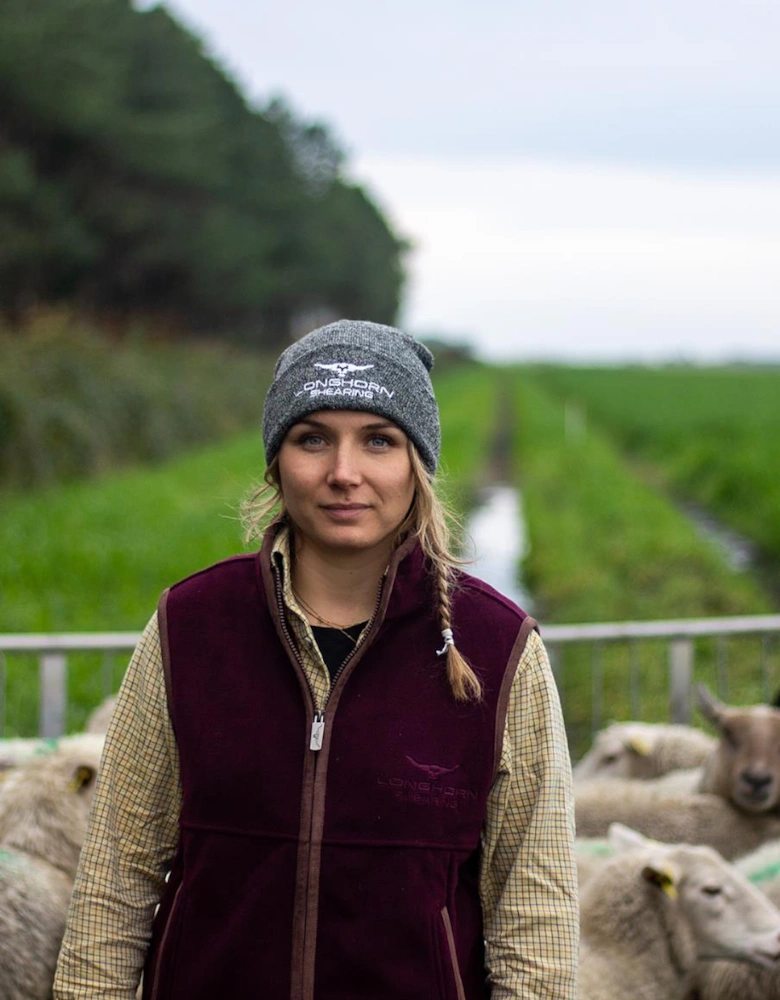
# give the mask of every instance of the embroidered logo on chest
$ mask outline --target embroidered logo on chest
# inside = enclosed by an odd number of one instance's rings
[[[406,759],[416,768],[425,773],[428,778],[435,781],[444,775],[454,771],[461,766],[457,764],[451,767],[445,767],[434,764],[427,764],[419,763],[409,755],[406,755]]]
[[[454,772],[460,768],[460,763],[448,766],[420,762],[410,755],[406,755],[406,760],[417,772],[421,772],[424,777],[378,777],[376,783],[391,793],[394,799],[399,802],[457,810],[465,803],[475,802],[477,794],[470,789],[441,779],[445,776]]]

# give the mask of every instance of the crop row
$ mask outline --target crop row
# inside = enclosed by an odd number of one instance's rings
[[[543,384],[561,398],[579,406],[583,418],[607,431],[625,454],[644,463],[647,472],[672,493],[704,506],[724,522],[756,542],[769,562],[774,563],[779,590],[780,586],[780,367],[703,369],[681,368],[578,369],[574,368],[547,368],[537,374]]]

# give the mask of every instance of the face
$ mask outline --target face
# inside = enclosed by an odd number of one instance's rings
[[[295,527],[301,549],[307,546],[338,552],[381,549],[389,555],[398,528],[405,518],[413,499],[415,487],[406,434],[393,422],[373,413],[358,411],[322,410],[311,414],[290,428],[283,441],[278,455],[280,486],[287,511]]]

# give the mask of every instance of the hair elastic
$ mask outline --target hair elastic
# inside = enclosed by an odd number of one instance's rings
[[[453,631],[449,628],[442,629],[442,635],[444,642],[443,648],[437,651],[437,655],[441,656],[446,653],[449,647],[454,647],[455,643],[454,644]]]

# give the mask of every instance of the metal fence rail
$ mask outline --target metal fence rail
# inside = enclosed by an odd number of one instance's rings
[[[544,626],[542,633],[561,687],[563,679],[565,650],[573,645],[589,645],[592,650],[592,728],[599,728],[603,721],[604,678],[598,669],[603,650],[614,643],[628,643],[631,650],[636,650],[636,644],[649,640],[661,640],[667,642],[668,694],[669,717],[671,721],[689,722],[692,714],[692,693],[696,638],[708,637],[724,640],[731,636],[762,636],[761,674],[764,693],[767,697],[770,689],[769,658],[769,643],[780,638],[780,614],[740,617]],[[68,694],[68,654],[92,651],[114,654],[132,651],[141,636],[136,632],[109,632],[104,633],[18,634],[0,634],[0,697],[4,706],[6,699],[5,657],[17,653],[32,654],[38,657],[40,695],[39,708],[39,735],[53,738],[64,732]],[[625,672],[632,705],[638,704],[636,657],[630,653]]]
[[[19,634],[0,634],[0,699],[2,722],[0,729],[4,735],[7,673],[5,660],[8,653],[22,653],[38,655],[39,687],[39,735],[45,738],[57,737],[65,733],[65,721],[68,698],[67,693],[68,654],[80,652],[101,652],[105,654],[113,654],[132,651],[140,638],[141,632],[109,632],[101,633]]]
[[[591,650],[592,705],[590,730],[595,731],[604,723],[604,706],[605,684],[601,667],[604,650],[619,643],[627,645],[629,650],[625,672],[633,717],[640,718],[638,686],[638,643],[661,639],[667,643],[668,700],[668,717],[671,722],[690,723],[692,716],[693,680],[697,639],[712,638],[717,639],[717,688],[722,695],[727,694],[726,673],[727,660],[724,641],[730,637],[755,636],[762,638],[759,669],[763,698],[767,701],[771,693],[770,644],[780,639],[780,615],[751,616],[568,625],[550,625],[543,628],[542,634],[550,655],[560,688],[564,688],[564,652],[572,645],[588,645]]]

